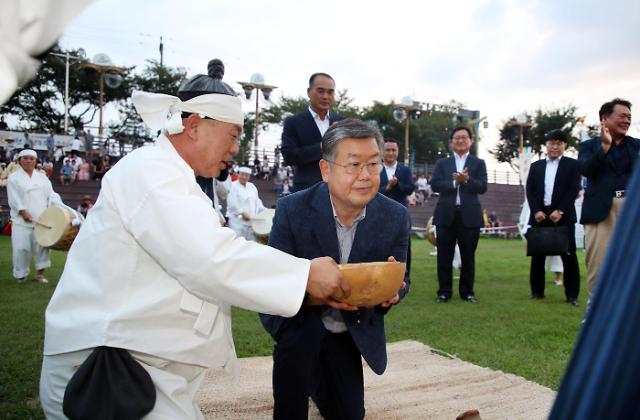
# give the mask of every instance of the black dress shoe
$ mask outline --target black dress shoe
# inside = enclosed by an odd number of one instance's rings
[[[443,295],[439,295],[441,296],[437,296],[436,303],[445,303],[450,299]]]
[[[566,302],[571,305],[576,307],[579,306],[578,301],[577,303],[577,299],[567,299]]]
[[[544,295],[540,295],[538,294],[532,293],[530,297],[530,299],[544,299],[545,297]]]
[[[469,295],[471,296],[467,296],[464,300],[470,303],[477,303],[477,300],[475,296],[473,295]]]

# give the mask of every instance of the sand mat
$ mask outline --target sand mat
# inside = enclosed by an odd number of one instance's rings
[[[376,376],[369,368],[365,366],[365,397],[366,419],[455,419],[458,414],[473,408],[479,409],[482,419],[545,419],[556,395],[552,390],[514,375],[492,370],[434,353],[429,347],[413,340],[388,344],[388,367],[383,376]],[[236,383],[219,369],[208,370],[198,398],[201,409],[207,419],[271,419],[273,407],[271,388],[272,357],[240,358],[241,377]],[[314,405],[310,402],[310,419],[322,419]]]

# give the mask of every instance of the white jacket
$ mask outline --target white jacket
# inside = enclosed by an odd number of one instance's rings
[[[51,205],[57,204],[62,206],[62,202],[59,195],[53,191],[52,184],[45,174],[34,169],[31,177],[20,167],[8,176],[7,189],[8,200],[12,222],[17,225],[33,227],[35,223],[26,221],[18,214],[20,210],[25,210],[32,216],[33,220],[37,220],[41,213]]]
[[[236,231],[245,226],[251,227],[251,221],[242,219],[242,214],[246,212],[252,218],[256,216],[265,208],[259,197],[257,189],[253,183],[249,182],[244,186],[237,180],[232,183],[230,192],[227,198],[227,216],[229,219],[229,227]]]
[[[104,176],[99,197],[70,249],[64,271],[47,309],[44,354],[52,355],[104,345],[128,349],[168,360],[207,367],[224,365],[236,360],[231,331],[230,305],[272,314],[292,316],[300,309],[304,295],[310,262],[237,237],[230,229],[219,226],[211,202],[196,183],[193,171],[177,153],[168,139],[161,135],[155,146],[140,148],[123,158]]]

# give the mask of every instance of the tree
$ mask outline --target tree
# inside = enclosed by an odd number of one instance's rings
[[[414,157],[414,161],[432,163],[448,151],[448,133],[455,127],[455,109],[448,107],[438,108],[411,114],[409,129],[410,146]],[[393,115],[395,107],[393,103],[385,104],[375,100],[372,106],[364,109],[362,118],[368,121],[375,121],[384,138],[394,137],[399,143],[399,160],[404,160],[404,152],[405,126],[403,122],[398,122]]]
[[[348,89],[337,91],[337,95],[335,96],[334,101],[333,111],[337,114],[343,116],[347,118],[362,118],[362,111],[357,107],[352,105],[354,98],[348,97]]]
[[[563,108],[559,108],[548,110],[539,109],[531,113],[526,113],[527,122],[522,126],[523,134],[523,146],[532,148],[533,152],[539,155],[542,155],[542,147],[545,143],[545,134],[554,129],[561,129],[566,133],[569,140],[568,147],[575,147],[580,141],[571,134],[579,118],[575,115],[576,107],[571,104]],[[517,159],[519,154],[520,136],[521,125],[516,120],[515,116],[506,120],[500,130],[500,139],[495,148],[490,153],[500,162],[507,162],[516,170],[518,170]]]
[[[14,114],[20,119],[19,128],[43,131],[55,130],[62,133],[64,121],[65,58],[48,54],[43,57],[41,66],[34,79],[18,90],[10,100],[0,108],[0,113]],[[99,108],[99,81],[97,72],[81,66],[87,63],[87,59],[72,62],[69,68],[69,111],[70,127],[80,127],[92,120]],[[123,83],[117,89],[105,88],[104,104],[112,101],[122,99],[128,96],[129,89],[128,78],[131,68],[125,71],[123,75]],[[79,50],[73,50],[63,51],[56,45],[51,51],[57,53],[78,56]]]
[[[296,114],[309,108],[309,102],[308,98],[302,97],[291,97],[283,96],[277,105],[273,105],[260,111],[260,122],[266,124],[273,123],[282,125],[287,116]],[[362,112],[359,108],[352,105],[354,98],[348,97],[348,91],[345,89],[337,92],[334,101],[332,112],[350,118],[360,118]]]
[[[146,60],[146,66],[141,74],[134,74],[128,81],[128,86],[129,91],[126,99],[119,102],[119,120],[108,125],[109,130],[114,134],[124,136],[131,142],[138,144],[155,139],[157,133],[150,133],[148,129],[144,124],[131,102],[130,97],[133,90],[138,90],[155,93],[160,93],[177,96],[178,91],[181,84],[186,77],[186,72],[182,67],[175,68],[161,65],[157,60]]]

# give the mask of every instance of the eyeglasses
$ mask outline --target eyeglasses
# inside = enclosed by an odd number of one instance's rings
[[[464,136],[455,136],[451,139],[454,140],[467,140],[471,138],[467,135],[462,135]]]
[[[380,161],[364,163],[357,162],[349,163],[345,165],[339,164],[334,161],[326,161],[330,163],[339,166],[343,168],[347,174],[360,174],[365,166],[369,174],[376,175],[380,173],[382,169],[382,164]]]

